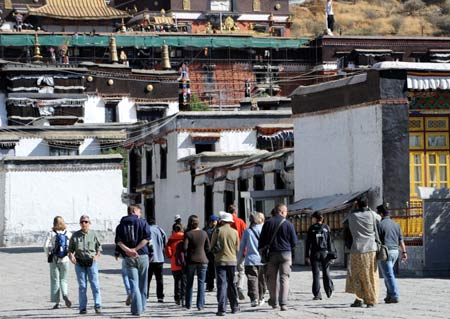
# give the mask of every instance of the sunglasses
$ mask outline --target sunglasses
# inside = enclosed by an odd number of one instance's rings
[[[79,224],[84,224],[87,223],[85,224],[89,223],[89,221],[83,220],[79,222],[81,223]]]

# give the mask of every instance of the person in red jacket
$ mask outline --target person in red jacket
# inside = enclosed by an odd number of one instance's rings
[[[233,217],[233,222],[231,223],[231,227],[237,230],[240,242],[244,232],[247,228],[246,222],[237,216],[237,207],[234,205],[230,205],[228,211]],[[244,289],[244,280],[245,276],[244,267],[244,259],[237,261],[237,269],[238,271],[236,285],[238,289],[239,300],[245,300]]]
[[[169,239],[165,249],[165,253],[167,257],[171,259],[171,269],[174,280],[174,298],[176,304],[184,306],[184,299],[186,280],[183,267],[183,261],[178,254],[183,252],[177,251],[177,245],[181,243],[181,247],[179,249],[183,250],[183,244],[184,236],[183,229],[181,224],[174,224],[173,227],[172,234]]]

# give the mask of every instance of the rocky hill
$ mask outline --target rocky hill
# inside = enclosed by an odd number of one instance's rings
[[[333,7],[335,22],[335,34],[350,35],[363,35],[372,36],[376,35],[387,36],[450,36],[450,0],[410,0],[406,1],[394,0],[333,0]],[[292,29],[293,35],[298,37],[313,36],[323,33],[325,26],[325,0],[309,0],[300,5],[291,5],[291,11],[294,16]]]

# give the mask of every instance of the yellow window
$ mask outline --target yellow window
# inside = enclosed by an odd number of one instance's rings
[[[449,152],[435,152],[427,154],[427,187],[441,188],[448,187],[449,163]]]
[[[409,143],[410,149],[424,149],[423,144],[423,133],[410,133],[409,138]]]
[[[424,163],[423,159],[424,155],[423,153],[415,152],[411,152],[410,155],[410,197],[419,197],[419,191],[418,186],[425,186],[424,179]]]
[[[423,118],[415,117],[410,117],[409,122],[409,130],[412,131],[423,131],[424,127],[423,126]]]
[[[427,133],[426,136],[426,148],[429,149],[448,149],[448,142],[449,136],[448,132],[446,133],[436,133],[432,132],[434,133]]]
[[[448,118],[444,117],[427,117],[426,120],[426,130],[429,131],[444,131],[448,130]]]

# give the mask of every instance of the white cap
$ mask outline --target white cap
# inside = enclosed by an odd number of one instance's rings
[[[222,211],[220,211],[219,214],[220,220],[226,222],[231,222],[229,223],[233,222],[233,216],[229,213]]]

